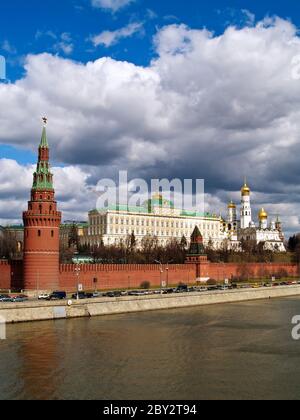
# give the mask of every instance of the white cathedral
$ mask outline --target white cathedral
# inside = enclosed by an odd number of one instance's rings
[[[264,244],[264,249],[280,252],[287,252],[284,243],[284,236],[281,222],[278,217],[269,223],[268,213],[262,208],[258,214],[258,224],[255,224],[252,217],[251,200],[250,198],[251,192],[246,180],[241,190],[241,197],[240,220],[237,217],[237,206],[232,200],[228,206],[228,211],[227,220],[223,221],[224,234],[225,234],[230,242],[230,248],[238,250],[241,246],[241,242],[244,240],[249,241],[249,240]]]

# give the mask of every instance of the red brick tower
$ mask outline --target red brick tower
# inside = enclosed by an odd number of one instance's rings
[[[61,213],[57,211],[57,204],[55,200],[55,192],[53,186],[53,176],[50,170],[49,159],[49,148],[47,140],[46,127],[47,119],[43,118],[44,124],[41,141],[39,148],[39,154],[36,172],[34,174],[33,184],[31,192],[31,199],[28,204],[28,211],[23,213],[24,229],[24,286],[25,290],[40,290],[44,291],[57,289],[59,284],[59,231],[61,220]]]
[[[196,279],[199,280],[206,277],[208,274],[208,268],[210,263],[206,254],[205,255],[205,250],[203,242],[203,237],[199,230],[198,226],[196,226],[191,236],[191,242],[190,246],[189,251],[186,258],[186,264],[195,264],[196,270]]]

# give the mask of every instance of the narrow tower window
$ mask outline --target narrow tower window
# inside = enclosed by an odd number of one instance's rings
[[[38,230],[38,237],[41,237],[41,230]]]

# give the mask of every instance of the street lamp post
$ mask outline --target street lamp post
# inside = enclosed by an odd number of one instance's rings
[[[167,276],[167,287],[169,287],[169,265],[168,263],[166,268]]]
[[[155,260],[155,264],[156,263],[160,265],[160,282],[161,292],[162,294],[163,284],[163,274],[164,272],[163,267],[163,263],[161,261],[157,260]],[[173,260],[171,260],[167,262],[166,272],[167,274],[167,288],[169,285],[169,264],[173,262]]]
[[[80,270],[81,272],[80,266],[78,263],[77,266],[75,269],[77,281],[77,300],[79,300],[79,284]]]
[[[155,260],[156,263],[160,265],[160,285],[161,293],[162,295],[162,290],[163,286],[162,281],[162,277],[164,272],[163,269],[163,265],[161,261],[157,260]]]
[[[173,262],[173,260],[171,260],[167,262],[167,269],[166,267],[167,275],[167,287],[169,287],[169,264]]]
[[[39,271],[37,271],[37,299],[39,296]]]
[[[11,291],[14,287],[14,279],[13,275],[14,277],[14,273],[12,270],[11,274],[11,278],[10,291],[9,291],[11,294]]]

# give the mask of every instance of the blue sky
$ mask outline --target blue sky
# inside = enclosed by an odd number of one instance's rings
[[[7,60],[7,81],[0,84],[0,220],[19,220],[20,206],[26,201],[41,128],[41,118],[45,113],[49,118],[48,132],[59,200],[67,218],[84,218],[88,209],[94,206],[90,193],[100,177],[115,177],[119,169],[129,170],[129,177],[205,178],[209,209],[216,212],[223,211],[228,200],[240,201],[239,190],[245,174],[249,179],[257,206],[265,205],[272,215],[282,214],[289,233],[299,229],[300,193],[300,172],[298,158],[300,151],[300,10],[296,0],[272,1],[126,0],[9,0],[2,0],[0,7],[0,52]],[[68,191],[63,187],[68,183]]]
[[[28,54],[38,54],[47,52],[76,60],[84,63],[95,60],[102,56],[109,56],[117,60],[125,60],[146,67],[156,55],[153,45],[153,38],[159,29],[166,25],[183,23],[192,28],[206,28],[217,35],[222,34],[227,27],[231,25],[242,27],[253,16],[256,22],[267,16],[276,15],[293,21],[295,25],[300,26],[300,9],[295,0],[265,1],[244,1],[234,0],[230,1],[216,0],[210,2],[195,0],[165,0],[161,1],[153,0],[135,0],[115,11],[107,8],[93,7],[92,0],[64,0],[60,1],[46,0],[42,2],[38,0],[11,0],[2,2],[0,9],[0,52],[7,60],[7,78],[13,82],[23,77],[25,73],[24,60]],[[143,23],[143,30],[129,37],[124,37],[115,44],[108,47],[101,44],[95,47],[90,38],[104,31],[115,31],[137,22]],[[0,145],[0,155],[15,159],[21,163],[35,163],[35,153],[8,145]],[[64,50],[63,44],[71,46],[72,52]],[[66,42],[61,38],[66,35]]]
[[[147,65],[155,54],[152,45],[152,39],[157,30],[163,26],[174,23],[183,23],[193,28],[205,27],[217,34],[223,33],[224,29],[230,25],[243,25],[248,18],[244,11],[246,10],[255,15],[256,22],[268,15],[277,15],[283,18],[291,19],[298,27],[300,23],[300,8],[295,0],[259,1],[228,1],[216,0],[212,1],[186,0],[137,0],[115,12],[104,9],[92,7],[91,0],[64,0],[60,1],[46,0],[42,2],[38,0],[12,0],[1,2],[0,11],[0,52],[8,59],[8,78],[13,81],[23,75],[22,57],[30,53],[36,54],[47,51],[69,57],[84,62],[94,60],[102,55],[108,55],[119,60],[127,60],[140,65]],[[107,48],[100,45],[96,49],[88,38],[105,30],[115,31],[127,25],[131,22],[143,22],[145,30],[142,34],[123,39],[118,44]],[[67,54],[61,49],[54,47],[60,42],[59,38],[62,33],[69,34],[74,46],[72,53]]]

